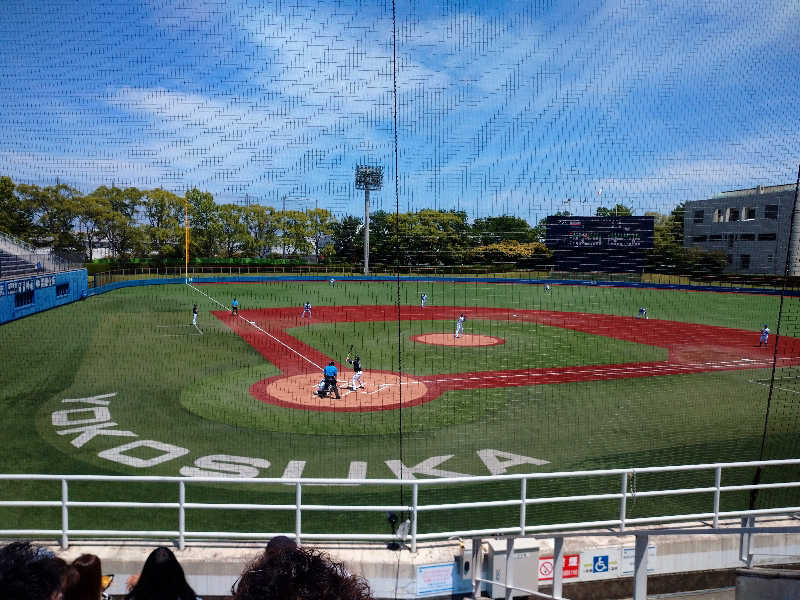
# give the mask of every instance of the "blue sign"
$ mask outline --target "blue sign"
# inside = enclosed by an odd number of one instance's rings
[[[592,573],[604,573],[608,572],[609,564],[608,555],[603,555],[599,556],[593,556]]]

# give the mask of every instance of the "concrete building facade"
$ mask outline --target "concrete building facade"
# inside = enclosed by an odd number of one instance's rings
[[[710,251],[722,251],[728,255],[728,272],[784,275],[790,235],[795,189],[795,184],[787,184],[723,192],[714,198],[687,203],[684,221],[684,245]],[[800,249],[795,248],[795,257]]]

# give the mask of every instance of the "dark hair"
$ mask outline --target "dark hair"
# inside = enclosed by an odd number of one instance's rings
[[[251,562],[245,569],[232,592],[234,600],[372,600],[368,584],[363,578],[350,574],[342,563],[335,562],[326,554],[313,549],[301,547],[286,547],[275,549],[268,549]]]
[[[0,598],[12,598],[16,600],[49,600],[53,594],[62,588],[62,578],[66,572],[67,565],[65,561],[57,557],[50,551],[45,548],[33,545],[29,542],[13,542],[0,549]]]
[[[137,582],[127,595],[126,599],[145,600],[195,600],[196,594],[186,581],[183,569],[171,550],[162,546],[153,550],[145,561]]]
[[[100,600],[102,593],[102,570],[100,558],[92,554],[83,554],[73,561],[71,567],[78,575],[77,580],[69,583],[64,591],[64,600]]]
[[[330,361],[329,366],[335,366],[335,365],[334,361]]]

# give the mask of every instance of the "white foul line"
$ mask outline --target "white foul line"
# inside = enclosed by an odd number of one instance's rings
[[[321,371],[322,367],[293,348],[271,334],[263,329],[254,322],[247,319],[238,314],[236,316],[244,321],[262,333],[266,335],[287,349],[300,357]],[[189,287],[205,296],[224,310],[230,311],[230,309],[215,299],[196,287],[189,283],[186,283]]]

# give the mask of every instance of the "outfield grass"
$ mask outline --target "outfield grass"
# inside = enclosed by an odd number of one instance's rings
[[[476,451],[489,448],[549,461],[543,466],[523,465],[508,472],[547,471],[757,459],[769,399],[767,458],[797,456],[799,430],[794,379],[768,397],[769,368],[605,381],[447,392],[439,400],[402,410],[365,413],[318,413],[262,404],[249,395],[249,386],[278,370],[211,313],[238,296],[242,308],[298,307],[308,300],[315,306],[417,304],[421,292],[428,292],[430,306],[487,306],[635,316],[638,306],[646,306],[651,318],[724,326],[757,331],[766,322],[775,327],[779,298],[765,296],[576,286],[556,287],[546,296],[541,286],[425,283],[338,283],[333,289],[325,282],[204,285],[197,291],[185,285],[127,288],[1,326],[1,432],[5,443],[0,471],[10,473],[177,474],[203,456],[224,454],[270,461],[258,474],[278,478],[290,464],[304,463],[303,475],[345,477],[352,462],[367,462],[367,477],[394,477],[385,461],[398,460],[413,466],[430,458],[451,456],[439,468],[471,476],[488,474]],[[506,344],[482,348],[441,348],[405,342],[412,333],[453,330],[451,321],[402,322],[383,322],[338,324],[342,339],[363,339],[360,350],[367,369],[392,369],[399,351],[406,373],[418,375],[504,368],[533,368],[663,359],[664,350],[540,325],[470,320],[469,331],[507,338]],[[132,432],[136,437],[97,436],[76,448],[76,434],[58,435],[68,427],[54,425],[54,412],[89,406],[62,401],[112,393],[107,408],[117,430]],[[184,456],[140,469],[103,458],[103,452],[133,440],[152,440],[189,450]],[[190,527],[265,530],[292,529],[292,516],[240,514],[232,524],[210,513],[192,513]],[[290,488],[231,491],[222,486],[191,486],[190,500],[285,501],[295,492]],[[147,501],[162,496],[174,501],[174,489],[152,485],[122,490],[88,484],[75,491],[86,500],[107,497]],[[307,502],[395,502],[384,490],[340,489],[308,490]],[[329,331],[332,325],[316,324],[291,331],[294,335],[331,356],[342,357],[346,350]],[[57,509],[1,510],[2,521],[34,522],[44,527],[59,522]],[[381,531],[384,526],[351,514],[310,516],[306,526],[322,528],[324,520]],[[529,512],[530,523],[578,517],[579,505],[557,512],[542,508]],[[531,491],[530,495],[576,493],[587,482],[557,482]],[[42,488],[59,495],[58,484],[0,489],[0,498],[16,498]],[[76,510],[71,525],[96,527],[102,512]],[[509,492],[510,486],[500,484],[492,490],[465,488],[462,500]],[[173,527],[174,514],[155,515],[147,527]],[[201,335],[190,327],[192,303],[199,303]],[[144,461],[159,453],[147,447],[127,454]],[[786,319],[783,333],[796,336],[799,319]],[[628,509],[633,516],[646,513],[652,506],[643,501]],[[141,527],[133,517],[114,520],[117,527]],[[427,528],[447,528],[447,515],[439,515]],[[491,515],[477,511],[474,523],[491,522]],[[94,412],[70,413],[70,420],[91,417]],[[778,369],[789,379],[796,369]],[[741,473],[741,482],[748,482],[753,473]],[[444,493],[433,489],[428,500]],[[616,492],[617,480],[605,487]]]

